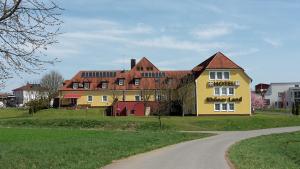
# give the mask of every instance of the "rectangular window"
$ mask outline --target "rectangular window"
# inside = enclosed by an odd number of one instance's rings
[[[214,111],[220,111],[221,110],[220,103],[215,103],[214,107]]]
[[[136,86],[140,85],[140,79],[135,79],[135,84]]]
[[[108,83],[106,82],[102,82],[101,88],[106,89],[108,87]]]
[[[224,72],[224,80],[229,80],[230,78],[230,73],[228,72]]]
[[[210,78],[211,80],[215,80],[215,76],[216,72],[210,72]]]
[[[222,103],[222,111],[227,111],[227,103]]]
[[[227,88],[224,87],[220,89],[222,89],[221,92],[222,90],[222,95],[227,95]]]
[[[108,96],[104,95],[103,97],[102,95],[102,102],[108,102]]]
[[[232,103],[227,104],[229,105],[229,111],[235,111],[235,105],[236,104]]]
[[[220,88],[218,87],[217,86],[214,90],[214,95],[219,96],[220,94]]]
[[[90,87],[90,83],[85,82],[84,85],[84,87],[85,89],[89,89]]]
[[[235,88],[232,87],[228,88],[228,95],[234,95],[234,89]]]
[[[223,78],[223,73],[221,72],[217,72],[217,80],[222,80]]]
[[[93,96],[88,96],[87,100],[88,102],[92,102],[93,100]]]
[[[78,87],[78,83],[73,83],[73,89],[77,89]]]
[[[120,86],[123,86],[125,81],[124,79],[119,79],[118,81]]]
[[[135,97],[135,101],[141,101],[141,96],[140,95],[136,95]]]

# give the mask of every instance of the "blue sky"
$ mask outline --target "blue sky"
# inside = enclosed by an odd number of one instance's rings
[[[148,57],[153,63],[161,69],[181,70],[190,69],[218,51],[222,52],[245,69],[248,74],[253,78],[253,84],[260,83],[295,81],[300,81],[300,75],[298,69],[300,62],[300,21],[300,0],[294,0],[190,0],[163,0],[112,0],[83,0],[57,1],[65,10],[62,17],[64,23],[62,29],[63,34],[58,37],[59,43],[48,48],[47,55],[52,58],[57,58],[61,61],[53,66],[47,66],[48,70],[57,70],[63,75],[65,79],[69,79],[80,70],[105,70],[129,68],[129,59],[134,58],[138,59],[144,56]],[[38,82],[41,76],[48,72],[45,71],[35,75],[25,75],[9,80],[4,91],[8,91],[28,82]]]

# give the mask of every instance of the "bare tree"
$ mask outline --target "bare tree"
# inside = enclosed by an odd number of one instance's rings
[[[39,70],[43,70],[46,64],[52,64],[56,62],[56,59],[45,60],[41,57],[45,55],[43,51],[47,50],[47,46],[57,42],[55,38],[59,33],[59,29],[62,22],[60,16],[62,9],[50,0],[1,0],[0,3],[0,80],[3,84],[6,79],[10,78],[14,75],[18,75],[21,73],[38,73]]]
[[[53,99],[54,98],[58,95],[58,91],[59,89],[62,85],[64,80],[62,76],[59,72],[53,71],[51,71],[51,72],[43,76],[40,82],[41,86],[48,91],[48,96],[49,100]]]

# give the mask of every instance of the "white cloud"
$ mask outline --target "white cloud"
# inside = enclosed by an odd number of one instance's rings
[[[131,45],[152,48],[176,49],[177,50],[189,50],[198,52],[211,50],[216,49],[225,48],[229,45],[218,43],[201,43],[196,41],[188,40],[180,40],[174,37],[170,36],[161,35],[160,30],[156,31],[153,27],[140,23],[133,27],[125,27],[118,23],[110,21],[93,20],[82,21],[86,26],[91,25],[103,24],[103,27],[99,28],[95,27],[95,29],[91,30],[87,30],[71,31],[67,33],[63,34],[63,39],[68,41],[68,43],[82,43],[84,42],[97,44],[95,43],[103,42],[118,43],[125,46]],[[80,21],[75,19],[77,23]],[[84,23],[87,22],[88,24]]]
[[[226,52],[226,56],[227,55],[231,57],[244,56],[246,56],[251,55],[256,53],[260,51],[258,48],[249,48],[251,49],[238,50],[236,51]]]
[[[196,36],[197,38],[202,39],[211,39],[223,36],[229,34],[231,34],[233,31],[242,29],[246,29],[247,27],[238,24],[232,23],[227,23],[221,22],[216,24],[206,25],[202,26],[202,28],[199,28],[192,31],[192,34]]]
[[[269,44],[274,47],[278,47],[282,45],[282,44],[279,40],[271,38],[263,38],[264,42],[268,43]]]

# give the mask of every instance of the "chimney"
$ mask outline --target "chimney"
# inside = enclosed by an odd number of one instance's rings
[[[136,59],[131,59],[131,70],[136,64]]]

